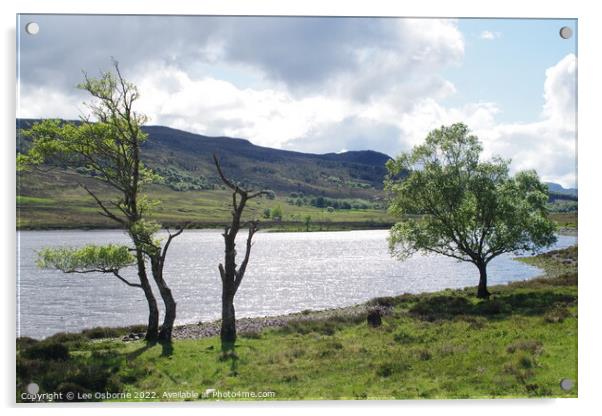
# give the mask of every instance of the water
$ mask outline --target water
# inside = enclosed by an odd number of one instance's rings
[[[310,309],[320,309],[350,305],[382,296],[476,286],[479,273],[474,265],[439,256],[415,256],[404,262],[392,259],[388,254],[385,229],[364,231],[295,233],[256,233],[248,269],[235,300],[238,317],[274,315]],[[120,326],[145,323],[147,318],[147,305],[142,290],[127,286],[109,274],[64,274],[58,271],[38,269],[35,264],[37,250],[50,246],[80,246],[91,243],[128,243],[128,237],[119,231],[79,231],[19,231],[18,319],[17,326],[18,335],[40,338],[62,331],[75,331],[94,326]],[[223,256],[223,239],[219,230],[191,230],[184,233],[173,241],[166,260],[165,276],[178,304],[178,324],[219,319],[221,283],[217,267]],[[488,267],[490,285],[532,278],[542,273],[539,269],[514,260],[507,254],[493,260]],[[560,236],[554,249],[576,244],[576,237]],[[136,281],[135,268],[129,268],[122,273],[132,281]],[[241,232],[239,243],[241,257],[246,232]]]

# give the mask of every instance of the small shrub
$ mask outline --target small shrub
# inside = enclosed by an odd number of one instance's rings
[[[455,315],[466,314],[471,311],[472,305],[467,298],[459,296],[441,296],[434,296],[421,300],[410,309],[410,313],[426,318],[432,318],[426,320],[433,320],[439,318],[449,318],[455,316]]]
[[[410,369],[410,367],[407,363],[395,361],[393,362],[386,362],[379,365],[376,370],[376,374],[381,377],[387,378],[397,373],[397,374],[402,373]]]
[[[491,300],[486,300],[479,302],[476,308],[476,313],[482,315],[496,315],[501,314],[510,313],[512,310],[511,306],[507,304],[496,299]]]
[[[457,321],[462,321],[468,323],[470,328],[473,329],[481,329],[485,327],[487,322],[488,321],[484,318],[479,316],[465,315],[459,315],[455,317],[456,322]]]
[[[518,362],[521,368],[526,369],[530,369],[534,367],[535,365],[533,357],[530,356],[526,354],[524,354],[519,357]]]
[[[88,341],[82,334],[74,333],[68,333],[63,332],[52,335],[44,340],[47,342],[63,344],[70,348],[77,348],[81,346]]]
[[[16,339],[16,346],[17,350],[22,350],[26,349],[39,342],[38,340],[28,337],[20,337]]]
[[[249,331],[241,332],[240,335],[241,337],[249,339],[260,339],[262,338],[262,334],[261,331],[256,330],[253,330]]]
[[[571,314],[568,309],[562,306],[556,305],[551,311],[547,312],[544,316],[544,321],[547,323],[560,323],[571,316]]]
[[[59,360],[64,361],[69,359],[69,350],[67,346],[63,344],[51,341],[42,341],[34,344],[22,352],[25,357],[30,359],[49,360]]]
[[[398,343],[405,344],[407,344],[412,343],[417,341],[417,338],[414,336],[401,329],[393,336],[394,341]]]
[[[73,382],[64,382],[59,384],[56,388],[56,393],[62,393],[63,400],[72,402],[75,401],[81,401],[76,398],[84,393],[90,393],[90,390],[87,389]],[[72,393],[75,395],[73,400],[67,400],[66,397],[67,393]]]
[[[418,359],[422,361],[427,361],[431,359],[432,357],[432,355],[430,351],[426,349],[425,349],[418,351]]]
[[[543,350],[543,345],[540,341],[534,340],[521,340],[513,343],[507,346],[506,351],[512,354],[518,351],[527,352],[536,355],[540,354]]]

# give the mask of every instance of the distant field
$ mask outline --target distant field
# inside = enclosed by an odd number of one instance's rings
[[[93,186],[105,197],[111,194],[109,189],[101,187],[94,179],[73,174],[69,176],[63,172],[50,172],[43,174],[36,172],[25,175],[21,178],[17,203],[17,228],[24,229],[66,228],[103,228],[116,226],[113,222],[98,214],[98,209],[92,198],[80,187],[74,184],[81,181],[88,186]],[[276,194],[276,199],[258,198],[250,201],[245,213],[246,219],[258,218],[267,226],[283,229],[295,230],[302,226],[307,216],[311,217],[310,230],[321,229],[333,229],[335,223],[341,223],[342,228],[373,228],[381,224],[391,224],[395,220],[382,209],[363,209],[337,210],[329,213],[327,209],[310,206],[298,206],[287,203],[288,194],[284,195]],[[187,224],[192,227],[207,227],[218,226],[230,220],[231,193],[223,190],[207,190],[178,192],[164,185],[150,185],[147,190],[149,197],[160,202],[156,209],[155,219],[167,226],[173,226]],[[267,207],[272,210],[279,206],[283,214],[280,222],[264,217],[264,211]]]
[[[114,228],[115,223],[98,214],[98,209],[93,199],[76,183],[80,181],[106,197],[111,196],[111,190],[98,184],[93,178],[59,171],[51,171],[43,173],[38,172],[23,174],[19,180],[17,201],[17,229]],[[245,219],[261,219],[262,228],[269,228],[275,231],[305,231],[306,227],[304,223],[307,216],[311,217],[309,231],[379,228],[386,228],[395,222],[395,218],[390,215],[383,209],[339,209],[329,213],[327,209],[306,205],[299,206],[288,203],[289,195],[276,193],[275,199],[260,198],[251,200],[245,212]],[[173,227],[186,224],[190,227],[219,227],[230,220],[231,193],[222,190],[176,191],[164,185],[150,185],[147,190],[149,197],[160,202],[156,209],[155,219],[164,225]],[[562,229],[573,229],[577,227],[577,213],[551,213],[551,217]],[[274,221],[270,218],[264,218],[263,212],[267,207],[271,210],[279,206],[282,210],[283,215],[280,221]]]

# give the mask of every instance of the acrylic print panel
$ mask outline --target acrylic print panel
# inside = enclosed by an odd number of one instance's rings
[[[544,397],[577,397],[577,357],[576,20],[284,17],[36,15],[18,15],[17,212],[18,239],[17,398],[19,402],[78,401],[289,400]]]

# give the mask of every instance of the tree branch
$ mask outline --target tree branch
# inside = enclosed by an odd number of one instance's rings
[[[83,184],[79,184],[86,190],[86,192],[92,196],[98,205],[104,212],[104,215],[102,212],[101,214],[108,217],[121,224],[124,225],[127,223],[122,219],[118,217],[105,207],[105,206],[99,198]]]
[[[127,285],[133,287],[142,288],[142,285],[140,284],[132,283],[127,280],[121,276],[118,272],[118,271],[113,270],[113,274],[120,280]]]
[[[248,197],[248,199],[251,199],[257,197],[261,195],[268,195],[270,191],[264,190],[261,191],[255,192],[256,193],[251,193]]]
[[[252,239],[257,230],[257,221],[250,222],[249,231],[247,239],[246,246],[245,256],[240,266],[238,271],[236,273],[236,278],[234,284],[234,291],[236,292],[244,276],[246,269],[250,256],[251,248],[253,244]]]
[[[233,183],[228,179],[227,179],[222,170],[218,159],[216,154],[213,154],[213,159],[219,175],[223,182],[230,188],[236,192],[240,191],[239,190],[239,187]]]
[[[160,258],[160,266],[162,267],[164,263],[167,251],[172,240],[181,234],[184,230],[184,228],[179,228],[176,232],[172,234],[168,229],[167,231],[169,235],[169,236],[163,248]]]
[[[140,284],[130,282],[119,274],[119,270],[113,269],[105,269],[99,268],[101,269],[94,269],[78,270],[72,269],[66,270],[62,270],[64,273],[69,274],[75,273],[77,274],[100,273],[113,273],[116,277],[127,285],[133,287],[142,288],[142,285]]]
[[[222,282],[224,282],[225,278],[225,271],[223,265],[220,263],[218,266],[219,271]]]

